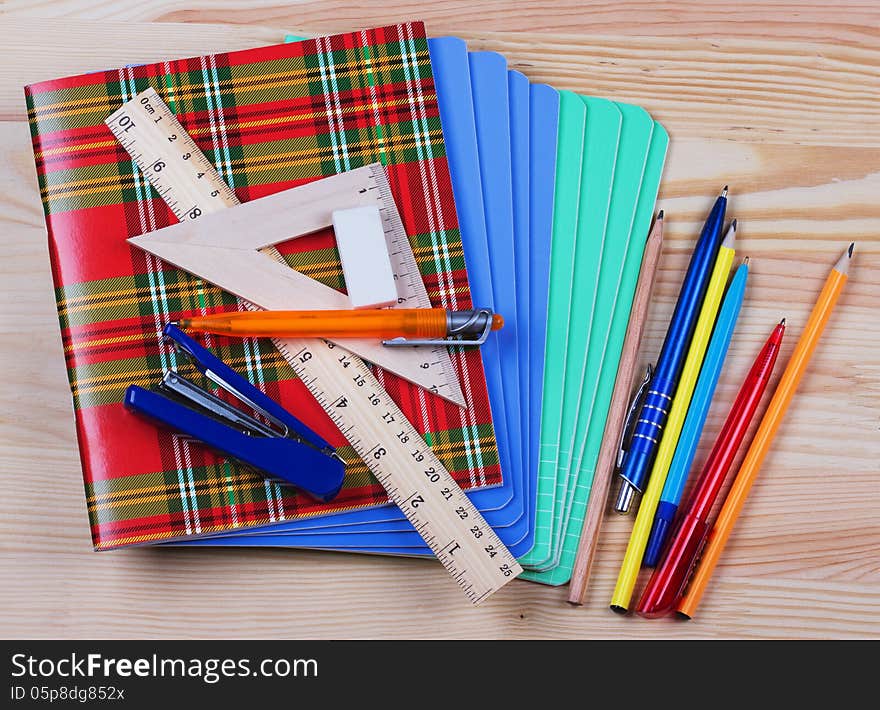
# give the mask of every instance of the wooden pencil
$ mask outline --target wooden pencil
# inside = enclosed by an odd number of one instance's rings
[[[588,503],[569,589],[568,601],[573,604],[583,604],[594,558],[600,527],[603,519],[614,470],[619,441],[624,423],[639,349],[663,243],[663,211],[661,210],[647,239],[636,290],[631,308],[629,321],[622,349],[613,393],[593,480],[592,491]]]

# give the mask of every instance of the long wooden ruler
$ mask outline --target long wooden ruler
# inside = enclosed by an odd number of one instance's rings
[[[522,568],[357,354],[337,344],[315,339],[286,339],[275,344],[297,374],[404,514],[474,604],[479,603],[520,573]],[[157,94],[151,89],[140,93],[105,121],[153,186],[181,220],[186,223],[239,204],[237,198]],[[138,246],[150,250],[151,241],[168,243],[167,235],[182,234],[192,241],[192,229],[180,223],[137,239]],[[376,190],[387,210],[394,208],[390,190]],[[281,260],[277,250],[270,248],[262,252]],[[261,199],[238,208],[246,212]],[[250,222],[250,231],[255,231],[258,223]]]

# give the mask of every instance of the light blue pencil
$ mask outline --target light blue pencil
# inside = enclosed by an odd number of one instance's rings
[[[685,485],[702,432],[742,305],[748,274],[748,258],[746,258],[736,271],[722,303],[705,356],[659,502],[643,560],[643,566],[654,567],[659,562],[660,556],[683,494]]]

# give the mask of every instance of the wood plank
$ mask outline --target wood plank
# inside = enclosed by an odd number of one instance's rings
[[[344,29],[381,26],[411,19],[424,20],[433,35],[456,34],[471,26],[487,32],[564,33],[610,33],[644,37],[675,37],[679,38],[732,37],[754,38],[772,44],[781,39],[823,40],[831,43],[864,42],[880,35],[880,10],[874,0],[848,0],[831,6],[824,0],[746,0],[724,3],[687,0],[609,2],[605,0],[486,0],[476,3],[469,0],[435,0],[430,3],[396,0],[368,3],[346,2],[342,0],[307,0],[290,3],[279,0],[214,0],[209,6],[193,0],[152,0],[148,3],[123,3],[106,0],[6,0],[4,12],[15,17],[47,17],[106,21],[204,23],[308,28],[315,33],[328,34]]]
[[[858,242],[850,279],[702,604],[700,617],[689,623],[620,618],[606,610],[632,520],[607,516],[584,608],[566,605],[567,590],[515,581],[478,609],[470,609],[438,564],[422,561],[288,550],[134,549],[98,554],[91,551],[71,407],[55,311],[44,226],[20,87],[27,82],[125,63],[275,42],[280,30],[257,27],[127,24],[128,19],[204,19],[181,0],[142,5],[76,0],[31,4],[10,0],[3,9],[0,76],[0,226],[6,252],[0,266],[5,291],[0,308],[0,364],[11,386],[0,389],[0,472],[8,488],[0,506],[1,635],[9,637],[88,637],[619,638],[877,638],[880,634],[877,509],[880,505],[877,424],[880,419],[880,286],[880,123],[877,119],[878,67],[876,5],[850,2],[841,8],[803,2],[749,3],[736,8],[673,2],[647,13],[645,2],[600,6],[596,12],[542,2],[487,14],[480,27],[505,33],[469,35],[476,45],[504,51],[528,76],[575,88],[590,87],[643,103],[663,120],[673,138],[658,205],[666,210],[665,244],[639,362],[657,355],[694,237],[720,185],[731,183],[730,214],[739,218],[738,254],[751,256],[751,274],[742,315],[695,463],[703,461],[750,362],[774,322],[785,315],[790,326],[780,363],[791,351],[829,265],[845,243]],[[397,2],[364,6],[254,3],[247,17],[239,0],[224,5],[220,22],[261,19],[281,27],[333,31],[413,15],[412,4]],[[442,1],[426,17],[445,32],[476,26],[478,10]],[[541,41],[505,30],[531,28],[547,31]],[[68,17],[35,24],[27,12]],[[723,9],[742,21],[715,27]],[[96,27],[82,20],[91,14],[114,20]],[[425,597],[441,612],[424,616]],[[609,33],[586,42],[577,32]]]
[[[648,37],[635,42],[622,35],[548,35],[536,44],[528,34],[459,33],[473,48],[503,52],[512,67],[523,71],[530,80],[644,106],[672,132],[681,135],[712,137],[727,141],[880,147],[880,71],[880,43],[837,45],[779,39],[771,44],[747,38],[691,38],[683,48],[678,37]],[[197,26],[177,24],[95,23],[65,20],[30,21],[26,19],[0,18],[0,35],[13,39],[16,61],[0,64],[0,119],[17,119],[25,115],[21,88],[28,83],[84,72],[223,50],[228,51],[278,42],[284,30],[233,26]],[[57,49],[50,54],[41,50],[46,44]],[[307,27],[289,28],[308,35]],[[353,28],[340,22],[337,31]]]

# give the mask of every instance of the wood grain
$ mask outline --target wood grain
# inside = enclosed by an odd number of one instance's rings
[[[12,16],[138,22],[208,23],[286,27],[307,27],[319,33],[392,24],[404,18],[425,20],[435,35],[456,34],[473,27],[492,32],[622,34],[644,37],[739,37],[760,38],[771,44],[780,39],[810,39],[831,43],[864,42],[880,36],[875,0],[849,0],[830,6],[827,0],[742,0],[724,3],[690,0],[614,2],[610,0],[532,0],[526,3],[519,0],[433,0],[429,3],[395,0],[367,3],[354,3],[335,0],[213,0],[210,5],[192,0],[153,0],[135,3],[112,0],[6,0],[4,12]]]
[[[190,0],[132,3],[83,0],[6,1],[0,20],[0,230],[6,254],[0,265],[0,364],[7,383],[0,391],[0,472],[7,488],[0,509],[0,635],[9,637],[594,638],[880,638],[880,329],[880,102],[880,13],[874,0],[832,6],[826,2],[717,3],[651,2],[416,3],[216,2],[209,11]],[[129,63],[255,46],[277,41],[282,31],[313,33],[345,30],[414,17],[424,17],[432,34],[459,33],[477,47],[501,51],[531,79],[642,104],[670,130],[671,146],[658,206],[666,211],[664,249],[638,367],[656,357],[695,235],[721,185],[731,183],[730,214],[739,218],[738,254],[751,256],[750,282],[734,342],[711,409],[704,441],[712,442],[742,379],[771,325],[785,315],[791,334],[799,334],[828,269],[846,242],[858,242],[849,282],[702,602],[700,617],[689,623],[622,618],[606,610],[632,521],[609,513],[599,542],[591,584],[583,608],[566,605],[567,590],[515,581],[479,608],[471,609],[440,566],[432,562],[289,550],[135,549],[103,553],[91,552],[72,414],[51,284],[46,241],[21,88],[25,83]],[[790,337],[779,360],[785,362],[797,338]],[[709,452],[705,442],[694,460],[699,467]]]
[[[637,40],[621,35],[552,34],[535,41],[527,33],[474,33],[463,30],[456,33],[468,41],[471,49],[490,49],[504,53],[511,67],[524,72],[532,81],[645,106],[662,123],[676,127],[682,135],[698,135],[726,141],[880,148],[880,102],[867,100],[880,95],[880,72],[876,71],[878,41],[835,45],[778,39],[771,43],[749,38],[702,38],[650,37]],[[87,71],[203,53],[207,47],[230,51],[274,42],[287,31],[308,36],[317,31],[305,25],[272,29],[232,26],[198,27],[167,24],[130,25],[104,22],[101,51],[93,48],[95,24],[81,21],[34,21],[14,18],[3,19],[5,36],[15,38],[18,60],[0,66],[0,106],[12,107],[12,117],[23,114],[22,85],[69,74],[71,66]],[[43,46],[69,46],[71,51],[46,55]],[[334,31],[350,30],[354,25],[338,24]]]

